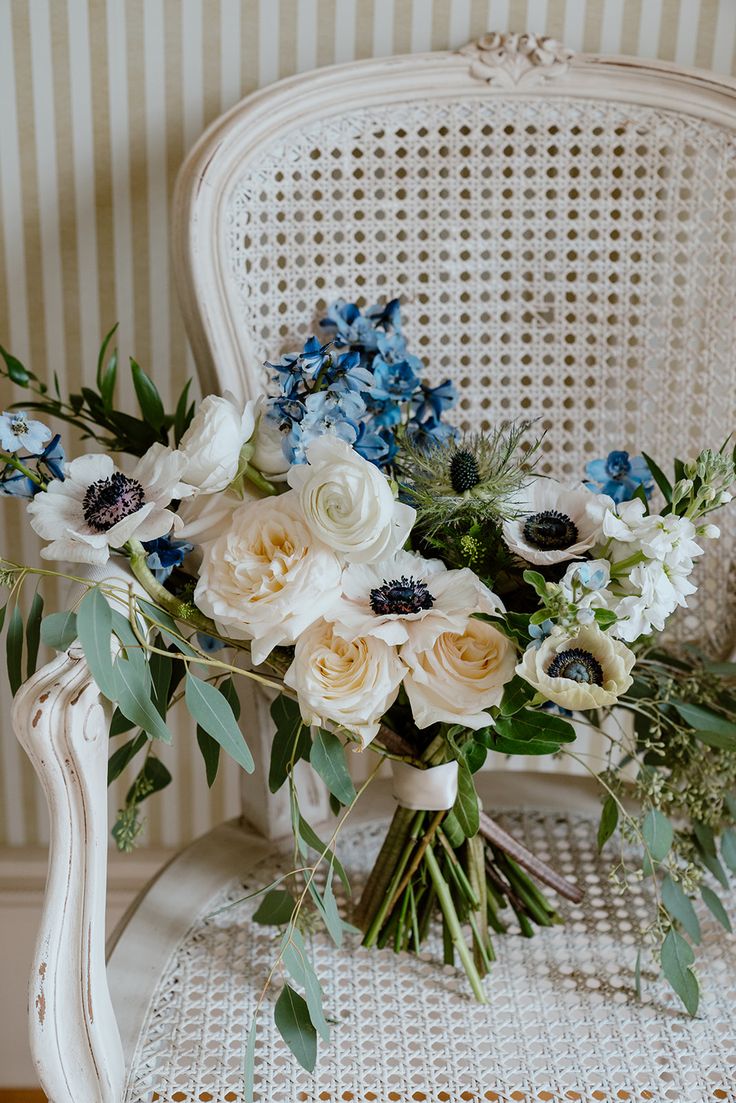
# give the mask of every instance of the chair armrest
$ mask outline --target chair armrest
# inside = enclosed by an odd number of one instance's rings
[[[14,732],[30,758],[44,790],[50,812],[51,840],[47,885],[29,987],[29,1017],[31,1049],[41,1085],[52,1103],[121,1103],[124,1080],[123,1054],[108,987],[105,962],[105,908],[107,869],[107,789],[108,719],[79,646],[59,655],[19,689],[12,708]]]

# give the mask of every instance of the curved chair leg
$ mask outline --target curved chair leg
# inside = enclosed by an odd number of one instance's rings
[[[15,733],[31,759],[45,792],[51,817],[51,845],[44,907],[29,987],[29,1016],[31,1047],[40,1082],[51,1103],[121,1103],[124,1080],[124,1061],[107,982],[105,962],[105,906],[107,867],[107,781],[108,723],[98,692],[78,647],[45,666],[17,692],[12,714]]]

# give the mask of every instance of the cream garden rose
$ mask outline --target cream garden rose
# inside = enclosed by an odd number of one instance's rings
[[[289,485],[296,491],[305,519],[316,539],[332,548],[349,562],[370,563],[391,554],[403,545],[415,520],[415,510],[395,499],[387,479],[375,466],[364,459],[345,442],[328,433],[308,445],[306,452],[308,463],[291,467],[288,476]]]
[[[438,721],[461,724],[474,730],[492,724],[492,718],[487,709],[500,703],[505,685],[514,675],[516,653],[510,640],[492,624],[468,616],[465,627],[458,631],[445,631],[432,640],[431,635],[422,640],[421,629],[401,651],[401,658],[409,670],[404,682],[416,725],[422,729]]]
[[[202,401],[190,425],[180,441],[180,449],[188,459],[183,479],[201,494],[210,494],[222,491],[234,480],[238,470],[242,446],[249,441],[254,432],[256,399],[245,403],[239,402],[233,395],[226,392],[222,397],[210,395]]]
[[[381,718],[396,698],[405,670],[396,649],[377,637],[365,636],[348,641],[336,635],[331,624],[320,619],[304,632],[296,643],[294,661],[284,677],[285,684],[295,690],[303,720],[309,724],[330,721],[357,735],[364,748],[379,731]]]
[[[548,700],[570,710],[586,710],[611,706],[633,683],[630,672],[635,662],[635,654],[621,642],[595,625],[582,627],[574,636],[557,627],[538,647],[532,644],[526,651],[515,671]]]
[[[318,618],[339,587],[341,564],[334,552],[316,539],[305,522],[295,493],[288,492],[283,495],[243,504],[233,512],[230,527],[212,543],[205,547],[194,599],[197,606],[213,619],[222,633],[234,639],[250,639],[252,659],[257,664],[262,663],[275,646],[294,643],[303,631]]]

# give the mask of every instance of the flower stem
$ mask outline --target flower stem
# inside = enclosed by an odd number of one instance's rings
[[[127,544],[132,572],[149,595],[158,605],[175,618],[191,625],[196,629],[221,639],[220,634],[214,622],[195,609],[191,603],[185,603],[167,590],[153,575],[146,563],[147,554],[140,541],[132,539]]]
[[[459,955],[474,994],[479,1003],[483,1004],[487,1002],[481,979],[474,963],[472,955],[465,941],[448,883],[443,876],[431,846],[425,853],[425,860],[435,888],[448,933]]]
[[[13,455],[5,452],[0,452],[0,458],[7,464],[24,475],[42,489],[46,489],[46,483],[38,474],[34,472]]]
[[[272,496],[279,493],[278,487],[273,483],[268,480],[255,468],[251,465],[247,463],[244,473],[244,477],[254,486],[264,494]]]

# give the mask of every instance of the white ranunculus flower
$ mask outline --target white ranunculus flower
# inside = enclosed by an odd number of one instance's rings
[[[582,627],[574,636],[557,627],[540,645],[533,644],[528,647],[515,671],[547,699],[564,708],[572,710],[586,710],[611,706],[633,683],[630,672],[635,662],[635,655],[622,643],[595,625]]]
[[[250,439],[254,431],[256,399],[244,404],[227,392],[222,397],[211,395],[202,400],[190,425],[182,437],[179,446],[188,460],[183,479],[200,493],[209,494],[224,490],[234,479],[238,471],[241,449]]]
[[[296,691],[302,717],[307,724],[330,721],[356,734],[364,747],[374,738],[379,729],[382,716],[394,701],[406,670],[395,649],[376,637],[361,637],[348,641],[336,635],[332,625],[320,619],[301,634],[296,643],[293,663],[285,675],[284,682]]]
[[[364,459],[345,442],[330,434],[309,443],[306,452],[309,463],[291,466],[287,480],[297,493],[304,516],[315,537],[335,550],[349,562],[370,563],[388,556],[402,546],[410,531],[415,518],[414,509],[394,499],[388,480],[375,466]]]
[[[215,621],[220,631],[232,639],[252,639],[251,652],[254,663],[261,664],[276,645],[294,643],[302,632],[319,617],[338,589],[341,570],[340,561],[332,550],[314,538],[302,515],[296,494],[289,492],[283,495],[245,503],[233,512],[230,527],[212,543],[205,547],[194,599],[197,606]]]
[[[425,647],[413,639],[400,650],[401,658],[409,669],[404,682],[416,725],[422,729],[436,722],[457,723],[477,730],[492,723],[492,716],[485,710],[500,703],[504,687],[514,674],[516,655],[511,641],[490,623],[469,617],[461,630],[443,632]]]
[[[166,535],[181,524],[176,515],[167,508],[171,501],[191,494],[191,488],[180,481],[186,465],[186,457],[179,451],[173,451],[160,444],[154,444],[138,462],[130,476],[119,470],[108,454],[87,454],[72,461],[65,467],[65,478],[52,480],[45,491],[36,495],[28,504],[31,525],[35,532],[51,543],[40,552],[43,558],[102,565],[108,561],[111,548],[120,548],[129,540],[150,541]]]
[[[448,570],[440,559],[425,559],[417,554],[401,550],[373,564],[352,563],[343,571],[340,597],[324,616],[333,623],[336,634],[346,639],[370,635],[396,645],[406,643],[421,625],[423,646],[428,646],[431,639],[442,631],[462,629],[469,614],[476,611],[492,612],[502,607],[495,597],[470,569]]]
[[[509,549],[528,562],[539,565],[547,565],[582,558],[600,538],[604,515],[614,504],[611,498],[591,492],[583,484],[563,485],[554,480],[539,477],[532,480],[514,503],[521,515],[517,518],[503,524],[504,539]]]
[[[252,438],[254,449],[251,461],[251,465],[272,481],[277,482],[285,481],[290,464],[284,453],[283,447],[284,435],[273,420],[265,415],[265,396],[259,396],[257,408],[257,419],[255,431]]]

